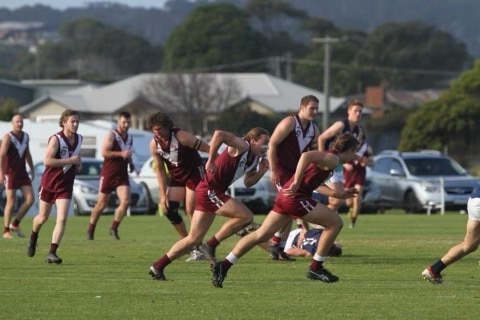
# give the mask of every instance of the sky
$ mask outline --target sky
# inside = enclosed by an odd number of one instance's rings
[[[58,9],[63,9],[71,7],[85,7],[88,3],[95,2],[113,2],[122,4],[127,5],[133,7],[144,7],[148,8],[153,7],[158,8],[162,8],[167,0],[111,0],[107,1],[83,0],[0,0],[0,8],[16,9],[22,6],[28,5],[32,5],[40,3]]]

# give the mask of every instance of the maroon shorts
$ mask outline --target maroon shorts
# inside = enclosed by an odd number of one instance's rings
[[[44,201],[45,202],[54,204],[57,199],[72,199],[72,191],[59,192],[59,193],[49,191],[42,188],[41,187],[38,195],[40,200]]]
[[[344,188],[351,188],[357,185],[363,186],[365,184],[366,176],[366,168],[362,166],[354,166],[352,170],[351,171],[343,170],[344,180]]]
[[[128,176],[124,177],[114,176],[110,177],[106,177],[102,176],[99,183],[99,188],[100,192],[105,194],[109,194],[116,190],[117,186],[129,186],[129,178]]]
[[[286,196],[281,192],[282,191],[278,192],[274,202],[274,205],[272,210],[280,214],[287,215],[293,218],[301,218],[305,215],[311,211],[317,206],[318,202],[310,197],[301,195],[291,196]]]
[[[224,192],[212,190],[201,188],[197,188],[195,191],[195,200],[196,198],[195,206],[195,210],[203,212],[207,212],[214,213],[220,208],[228,201],[232,198]]]
[[[23,186],[32,186],[31,181],[27,173],[15,176],[8,174],[5,175],[5,187],[7,190],[12,189],[19,189]]]
[[[172,187],[185,187],[191,190],[195,190],[196,187],[201,180],[202,178],[199,171],[197,170],[196,170],[190,174],[187,178],[183,180],[179,180],[172,177],[170,179],[169,186]]]

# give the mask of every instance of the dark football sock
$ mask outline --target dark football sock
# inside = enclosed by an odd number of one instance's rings
[[[433,273],[437,274],[437,275],[441,273],[441,271],[447,267],[440,259],[435,262],[435,263],[431,265],[431,269]]]
[[[171,263],[171,261],[167,255],[165,255],[163,256],[153,264],[154,268],[156,269],[163,270],[167,265]]]

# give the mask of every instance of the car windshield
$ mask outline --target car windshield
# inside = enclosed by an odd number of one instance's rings
[[[102,163],[100,162],[83,162],[82,164],[81,171],[77,173],[77,175],[84,176],[99,176],[100,174]]]
[[[76,174],[78,176],[99,176],[100,174],[101,169],[102,165],[102,162],[91,162],[86,161],[82,162],[82,167],[81,171]],[[45,167],[43,163],[39,163],[35,165],[35,172],[37,176],[40,176],[44,171]]]
[[[405,159],[405,163],[408,169],[412,175],[419,176],[452,176],[465,175],[466,173],[464,169],[457,163],[447,158],[411,158],[409,159]]]

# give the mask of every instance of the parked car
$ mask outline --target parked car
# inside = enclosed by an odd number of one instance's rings
[[[5,188],[2,184],[2,186],[0,186],[0,216],[3,216],[4,214],[6,202],[6,195]],[[15,213],[24,201],[23,195],[19,189],[17,190],[16,190],[14,207],[14,211]]]
[[[384,209],[384,207],[381,202],[381,192],[379,187],[374,183],[367,176],[365,184],[363,188],[362,196],[360,213],[376,213]],[[324,204],[328,204],[328,197],[315,191],[313,192],[313,198],[320,202]],[[338,211],[341,212],[348,212],[348,208],[344,201]]]
[[[407,213],[423,212],[430,210],[434,212],[440,210],[443,202],[446,209],[456,209],[465,208],[468,199],[472,191],[479,183],[474,177],[470,176],[462,166],[449,157],[437,151],[426,150],[417,152],[403,152],[387,150],[374,157],[374,163],[369,172],[369,178],[381,189],[381,202],[394,207],[404,208]]]
[[[274,200],[277,193],[277,189],[269,179],[269,172],[266,172],[262,178],[254,185],[248,188],[245,186],[243,178],[241,178],[235,181],[228,191],[231,196],[245,204],[253,213],[268,213],[273,206]]]
[[[273,206],[273,200],[277,192],[275,186],[269,181],[269,174],[267,171],[257,184],[249,188],[246,188],[243,182],[243,178],[238,179],[233,185],[228,192],[236,198],[244,203],[254,212],[258,212],[267,213]],[[157,204],[159,200],[158,195],[158,182],[153,167],[154,164],[152,156],[143,165],[138,176],[132,178],[141,185],[148,193],[150,212],[151,210],[154,214],[157,209]],[[201,152],[202,159],[206,160],[207,155]]]
[[[155,214],[157,210],[157,205],[159,201],[158,181],[154,169],[154,164],[153,157],[150,157],[142,166],[139,173],[135,176],[131,176],[134,181],[142,187],[144,193],[146,194],[148,211],[149,214]]]
[[[73,213],[76,215],[90,214],[97,201],[101,167],[102,167],[103,161],[93,158],[82,157],[82,170],[75,176],[73,191]],[[131,197],[130,202],[130,210],[131,214],[144,214],[148,212],[148,196],[142,186],[130,178]],[[39,182],[45,167],[42,161],[34,165],[35,171],[34,187],[34,191],[38,191]],[[112,192],[109,199],[108,207],[102,212],[107,213],[113,213],[119,202],[115,192]]]

